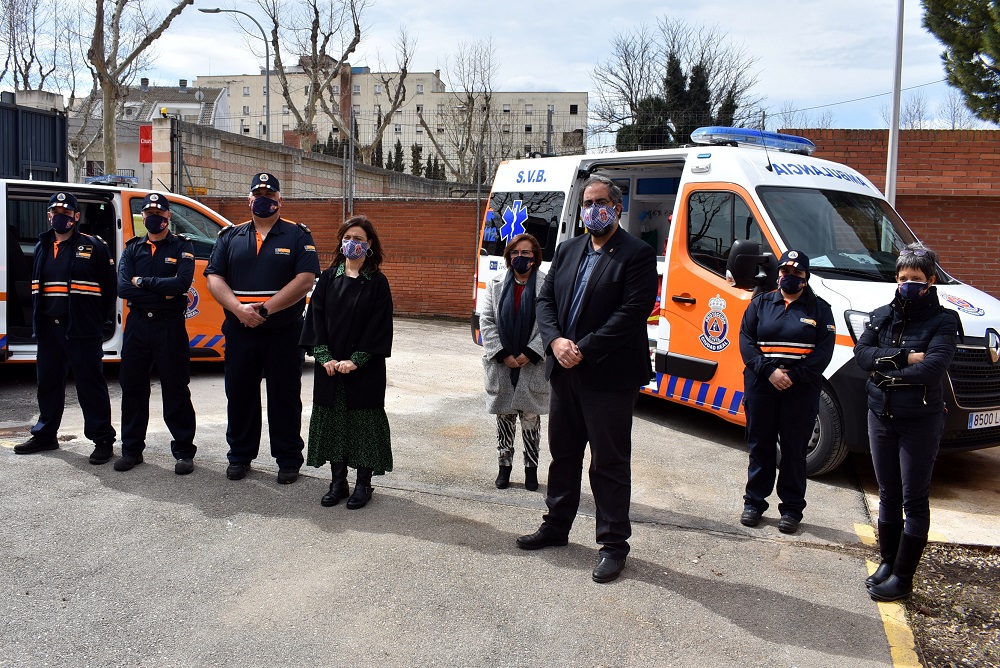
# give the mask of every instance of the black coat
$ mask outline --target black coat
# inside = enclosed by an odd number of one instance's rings
[[[870,374],[867,384],[868,406],[876,415],[896,417],[919,417],[944,411],[943,382],[956,351],[960,324],[956,313],[940,306],[936,290],[932,285],[928,294],[920,300],[904,301],[897,295],[893,302],[874,311],[854,350],[856,361],[860,368]],[[909,352],[924,352],[926,357],[920,364],[908,365],[907,359]]]
[[[359,368],[347,374],[338,373],[330,377],[320,363],[315,366],[313,402],[318,405],[333,406],[337,384],[344,383],[348,408],[354,410],[383,408],[386,388],[386,358],[390,356],[393,332],[391,294],[387,279],[381,271],[351,279],[344,274],[338,275],[339,264],[323,272],[313,293],[306,314],[300,345],[308,349],[322,344],[328,347],[333,358],[338,361],[349,360],[354,353],[364,352],[370,357]]]

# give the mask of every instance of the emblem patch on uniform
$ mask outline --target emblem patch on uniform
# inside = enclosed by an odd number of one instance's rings
[[[833,324],[828,324],[827,327],[828,331],[835,332],[836,330],[836,326]]]
[[[90,259],[92,252],[93,247],[88,245],[79,245],[75,256],[79,258]]]
[[[177,259],[172,257],[168,256],[164,258],[164,262],[167,264],[174,264],[174,266],[177,262]]]
[[[184,259],[189,259],[193,260],[195,256],[191,253],[186,252],[182,252],[181,254],[181,258]]]
[[[798,258],[799,254],[797,253],[798,252],[793,250],[788,252],[788,258],[793,259],[793,260]]]
[[[190,319],[200,314],[198,307],[200,299],[197,291],[192,285],[187,292],[187,306],[184,315],[185,319]]]
[[[288,248],[276,248],[275,250],[275,254],[278,255],[290,255],[290,249]]]
[[[981,316],[985,315],[984,309],[976,307],[966,300],[956,296],[942,293],[939,293],[940,297],[957,308],[961,312],[976,316]]]
[[[316,252],[316,247],[313,245],[304,245],[304,250],[308,252]]]
[[[800,318],[800,322],[816,328],[817,324],[816,320],[808,318]]]
[[[729,323],[724,311],[727,305],[726,301],[718,295],[709,300],[710,311],[706,315],[703,321],[703,333],[699,336],[699,340],[706,349],[713,352],[720,352],[729,346],[730,342],[728,335]]]

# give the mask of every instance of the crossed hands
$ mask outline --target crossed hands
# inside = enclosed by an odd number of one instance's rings
[[[331,361],[324,363],[323,366],[329,376],[333,376],[337,373],[347,374],[358,368],[352,360],[342,360],[344,361],[331,360]]]
[[[574,367],[583,361],[583,356],[580,350],[574,342],[568,339],[560,337],[555,339],[551,345],[552,352],[559,364],[564,368],[568,369]]]

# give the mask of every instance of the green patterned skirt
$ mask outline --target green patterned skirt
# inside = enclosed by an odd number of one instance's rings
[[[329,462],[345,461],[350,468],[371,468],[374,475],[382,475],[393,468],[389,423],[384,409],[348,410],[343,384],[338,384],[335,394],[333,407],[313,404],[309,430],[307,464],[318,468]]]

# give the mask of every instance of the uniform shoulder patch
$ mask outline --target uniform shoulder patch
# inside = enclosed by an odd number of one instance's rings
[[[192,240],[187,234],[183,233],[176,233],[175,236],[181,240],[185,242],[191,242]]]
[[[311,231],[309,227],[302,223],[296,223],[297,226],[307,234],[311,234]]]
[[[221,228],[218,234],[219,238],[230,232],[234,230],[238,226],[231,223],[228,224]],[[245,222],[240,224],[246,224]]]

